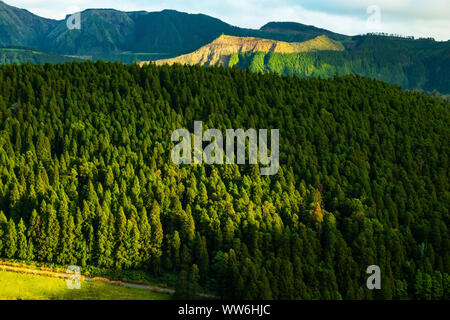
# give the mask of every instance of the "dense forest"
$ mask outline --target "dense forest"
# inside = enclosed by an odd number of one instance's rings
[[[72,264],[118,270],[143,270],[156,276],[166,273],[178,275],[176,298],[196,298],[198,292],[207,291],[224,298],[267,299],[450,299],[450,232],[448,165],[450,115],[448,102],[374,80],[356,76],[337,76],[331,79],[303,79],[222,67],[132,65],[99,62],[0,66],[0,257],[65,265]],[[204,128],[280,129],[280,169],[277,175],[261,177],[258,165],[175,165],[170,160],[172,130],[184,127],[193,132],[194,120],[202,120]],[[366,268],[374,264],[381,266],[382,290],[368,290]]]

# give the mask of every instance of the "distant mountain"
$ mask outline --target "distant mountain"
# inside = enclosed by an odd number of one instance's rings
[[[166,53],[179,52],[187,53],[197,49],[202,46],[212,41],[223,33],[230,34],[238,34],[246,30],[232,26],[218,19],[202,14],[189,14],[171,10],[164,10],[160,12],[144,12],[131,14],[136,25],[136,32],[133,47],[137,52],[162,52]]]
[[[47,36],[49,32],[55,28],[59,21],[39,17],[26,10],[13,7],[8,5],[2,1],[0,1],[0,46],[21,46],[37,48],[47,42]]]
[[[15,8],[0,1],[0,46],[22,46],[35,48],[39,50],[48,51],[64,54],[90,56],[100,58],[104,56],[118,55],[124,52],[130,52],[158,54],[165,56],[173,56],[192,51],[210,42],[223,33],[234,34],[246,33],[245,29],[234,27],[218,19],[201,14],[190,14],[169,10],[158,12],[125,12],[109,9],[89,9],[81,12],[81,30],[68,30],[65,20],[56,21],[39,17],[26,10]]]
[[[93,10],[86,10],[81,15],[81,30],[69,30],[65,21],[61,21],[47,36],[47,41],[48,49],[60,53],[68,54],[91,55],[106,53],[114,53],[127,50],[127,46],[134,36],[135,30],[133,21],[127,13],[115,10],[110,10],[97,9]]]
[[[232,55],[250,53],[278,53],[282,54],[293,53],[321,51],[325,50],[330,51],[343,51],[344,47],[341,43],[330,39],[326,36],[318,36],[317,38],[303,42],[287,42],[251,37],[238,37],[226,35],[222,35],[209,44],[204,46],[192,53],[169,59],[154,61],[158,64],[171,64],[176,63],[193,65],[194,64],[204,65],[208,66],[217,65],[229,66],[233,64]]]
[[[96,58],[122,58],[119,54],[126,52],[146,54],[157,59],[161,57],[172,57],[193,51],[211,42],[222,34],[244,37],[255,37],[292,42],[309,40],[321,35],[327,35],[330,39],[341,40],[347,37],[326,30],[295,23],[282,24],[278,23],[270,23],[259,30],[241,28],[233,26],[218,19],[202,14],[189,14],[171,10],[164,10],[160,12],[126,12],[110,9],[89,9],[81,12],[81,30],[68,30],[65,20],[56,21],[39,17],[26,10],[15,8],[0,1],[0,46],[24,46],[63,54],[89,56]]]
[[[152,53],[158,53],[169,55],[192,51],[212,40],[223,32],[230,32],[235,28],[219,20],[203,15],[195,15],[169,10],[165,10],[161,12],[124,12],[107,9],[97,9],[93,10],[87,10],[81,13],[82,25],[81,30],[69,30],[63,20],[48,36],[49,41],[52,45],[50,49],[62,53],[89,55],[97,55],[114,53],[118,54],[125,51]]]
[[[319,28],[313,26],[292,22],[270,22],[260,28],[260,31],[273,36],[277,35],[284,38],[287,41],[303,41],[308,40],[321,35],[325,35],[330,38],[336,40],[344,40],[350,38],[349,36],[338,34],[325,29]]]

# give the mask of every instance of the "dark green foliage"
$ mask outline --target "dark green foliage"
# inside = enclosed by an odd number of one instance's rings
[[[401,89],[379,81],[353,76],[309,80],[268,74],[261,75],[237,69],[168,66],[160,67],[87,62],[58,65],[13,65],[0,67],[0,251],[1,257],[109,268],[113,270],[145,270],[158,276],[165,272],[179,275],[177,296],[194,298],[205,289],[225,298],[272,299],[448,299],[450,264],[448,157],[449,149],[449,104],[443,100]],[[184,126],[192,132],[194,120],[202,120],[208,128],[280,128],[280,172],[273,176],[260,176],[256,165],[176,166],[170,161],[171,132]],[[366,288],[366,267],[372,264],[380,265],[382,275],[382,290],[374,292]]]
[[[5,245],[5,254],[7,258],[13,258],[15,255],[17,251],[17,234],[15,224],[11,217],[6,226],[6,231],[4,235]]]

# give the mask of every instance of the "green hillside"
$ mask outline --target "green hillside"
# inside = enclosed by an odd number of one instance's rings
[[[237,60],[237,54],[243,55],[252,53],[262,55],[269,53],[294,53],[305,52],[328,51],[344,51],[344,46],[340,42],[329,39],[327,36],[322,36],[303,42],[284,42],[252,37],[237,37],[226,35],[222,35],[210,43],[189,54],[183,55],[173,58],[154,61],[157,65],[178,63],[179,64],[210,66],[222,65],[223,66],[232,66]],[[141,63],[142,64],[149,63],[149,60]]]
[[[131,65],[86,62],[54,65],[0,66],[0,257],[65,265],[94,266],[115,271],[142,270],[157,276],[167,272],[178,276],[176,298],[198,298],[197,292],[206,291],[225,298],[245,299],[450,299],[449,173],[448,169],[450,105],[442,100],[400,89],[382,82],[356,76],[303,79],[256,73],[222,67]],[[280,171],[274,176],[261,176],[257,165],[175,165],[171,160],[171,133],[177,128],[188,128],[192,133],[194,120],[202,120],[205,128],[280,129]],[[366,268],[374,264],[381,266],[382,290],[368,290]]]
[[[450,42],[435,42],[428,40],[417,40],[395,39],[377,36],[354,37],[351,43],[347,43],[345,51],[321,51],[284,54],[280,53],[246,53],[234,54],[224,61],[229,61],[228,66],[236,66],[244,69],[248,68],[256,72],[274,72],[285,75],[296,75],[302,77],[322,77],[327,78],[332,77],[336,74],[344,75],[349,74],[354,74],[377,79],[409,89],[415,88],[430,91],[436,90],[443,93],[450,93],[450,46]]]

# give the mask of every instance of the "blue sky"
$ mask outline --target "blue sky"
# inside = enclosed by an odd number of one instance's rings
[[[66,15],[89,8],[111,8],[127,11],[143,10],[152,11],[159,11],[163,9],[174,9],[185,12],[194,13],[204,13],[221,19],[231,24],[243,27],[258,28],[270,21],[293,21],[325,28],[333,31],[351,35],[377,31],[420,37],[433,37],[439,40],[450,40],[450,0],[300,0],[134,0],[130,1],[106,0],[4,0],[8,4],[26,9],[34,13],[48,18],[63,19]]]

